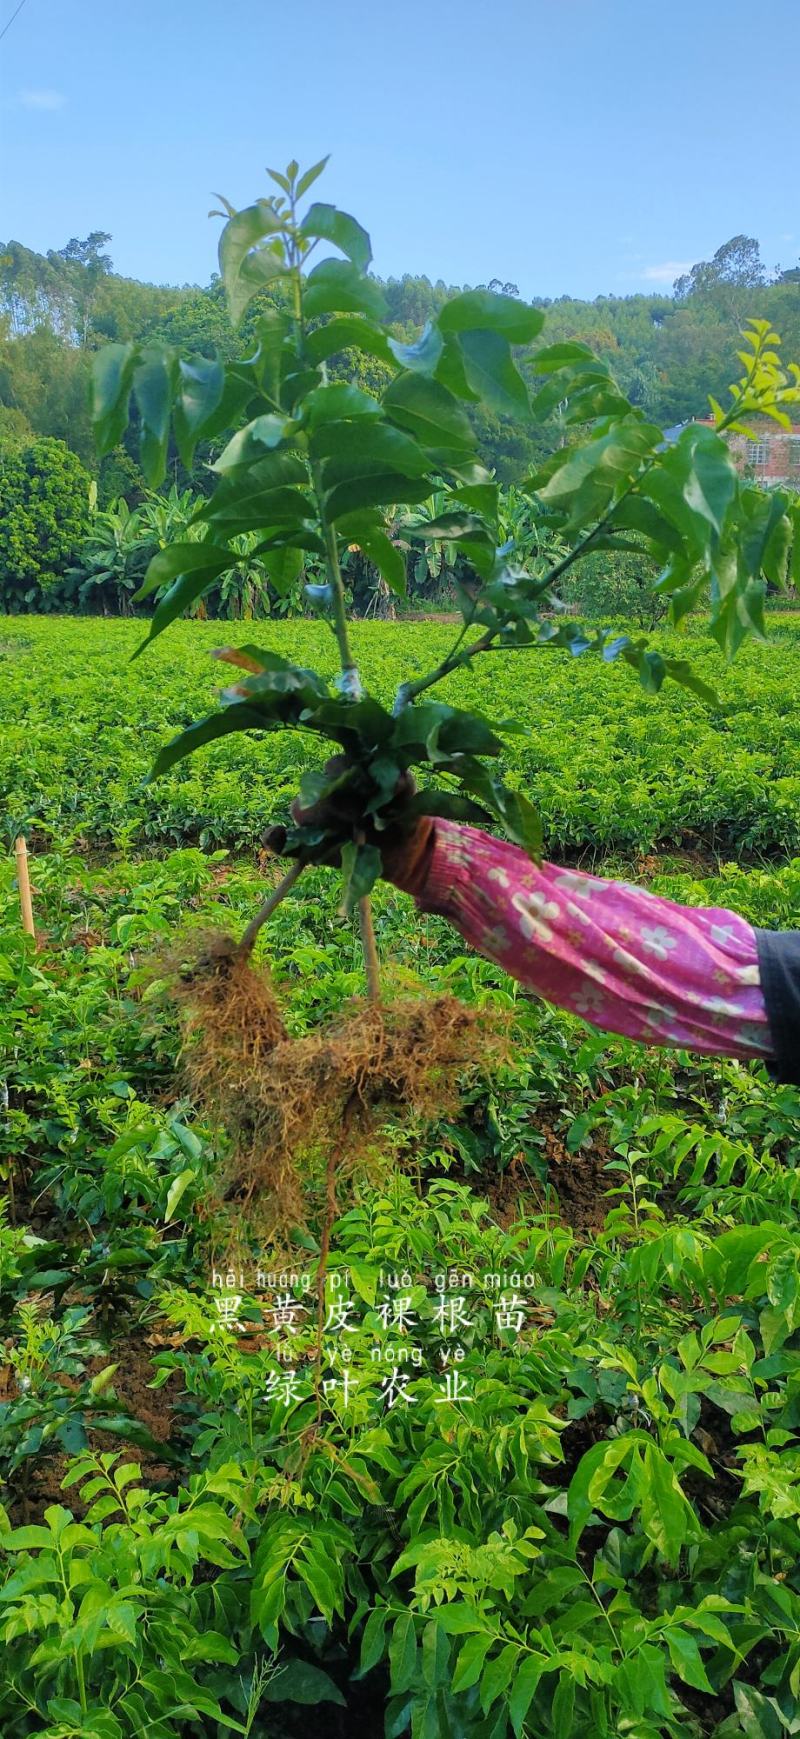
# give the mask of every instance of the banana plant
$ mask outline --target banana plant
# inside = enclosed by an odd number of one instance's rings
[[[159,548],[188,535],[197,505],[196,495],[189,489],[181,491],[173,484],[167,494],[152,496],[144,502],[139,510],[142,523],[150,530]]]
[[[236,361],[181,357],[170,347],[111,343],[98,352],[94,366],[93,421],[101,453],[119,443],[135,404],[140,427],[141,461],[152,487],[164,477],[171,439],[188,470],[198,444],[231,435],[211,466],[214,491],[200,503],[183,537],[154,555],[137,599],[158,598],[145,644],[150,644],[237,565],[236,538],[257,532],[255,550],[278,594],[289,592],[309,559],[324,576],[305,591],[336,637],[341,671],[333,684],[256,643],[216,654],[238,668],[239,680],[222,693],[222,707],[163,746],[150,777],[159,777],[186,755],[232,732],[302,731],[345,752],[345,772],[310,771],[300,786],[304,806],[347,785],[347,812],[361,821],[342,833],[302,824],[288,829],[285,851],[298,862],[342,862],[344,910],[359,906],[365,934],[368,893],[381,869],[380,835],[395,816],[401,775],[421,766],[429,779],[408,810],[499,824],[534,856],[542,848],[539,818],[524,794],[509,789],[496,769],[506,727],[427,697],[431,687],[478,656],[558,647],[627,662],[652,694],[669,676],[711,705],[716,698],[685,661],[666,657],[642,640],[552,618],[560,581],[587,553],[602,549],[639,549],[663,564],[657,587],[670,599],[673,620],[710,600],[711,631],[730,657],[746,634],[763,635],[764,587],[798,577],[798,504],[779,491],[763,493],[739,482],[724,436],[755,412],[783,417],[800,399],[800,369],[782,367],[769,323],[749,322],[742,377],[726,410],[714,405],[715,428],[691,425],[672,444],[620,391],[605,364],[580,343],[539,344],[545,313],[513,297],[478,288],[451,297],[413,343],[402,343],[387,331],[382,287],[370,274],[371,240],[356,218],[328,203],[302,203],[326,165],[324,160],[302,174],[296,161],[270,175],[275,191],[238,210],[224,200],[218,260],[234,325],[255,300],[256,349]],[[458,593],[463,622],[450,652],[433,671],[402,684],[388,709],[364,690],[351,646],[342,573],[343,555],[354,542],[397,594],[406,590],[406,560],[386,529],[387,506],[415,520],[414,537],[467,563],[476,583]],[[525,561],[500,524],[498,484],[479,458],[470,412],[480,406],[545,423],[556,411],[570,435],[527,483],[526,491],[559,542],[544,560]],[[380,398],[327,374],[329,360],[351,349],[382,362],[391,377]],[[432,518],[422,508],[434,496],[438,504]]]
[[[416,585],[423,586],[431,580],[453,584],[455,573],[452,542],[446,538],[433,536],[429,529],[447,509],[448,503],[446,492],[437,491],[424,503],[410,514],[404,515],[397,520],[397,532],[399,537],[426,545],[415,556],[414,577]]]
[[[98,594],[116,610],[123,614],[130,613],[132,598],[141,585],[154,545],[141,508],[131,509],[123,498],[94,513],[90,534],[82,547],[80,566],[69,570],[67,578],[77,585],[79,604],[83,608]]]
[[[231,620],[249,621],[269,615],[268,583],[266,573],[252,553],[251,534],[240,534],[237,540],[239,547],[239,558],[236,564],[221,575],[218,584],[218,614]]]
[[[544,573],[557,562],[569,554],[570,542],[554,529],[548,512],[532,493],[512,484],[501,492],[498,527],[503,543],[513,549],[516,559],[524,564],[529,571]]]

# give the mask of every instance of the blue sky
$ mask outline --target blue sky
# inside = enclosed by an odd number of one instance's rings
[[[526,297],[669,289],[674,275],[741,230],[759,237],[767,266],[796,264],[800,251],[796,74],[800,44],[800,0],[475,0],[188,0],[27,0],[0,44],[1,236],[43,250],[95,229],[109,230],[117,270],[156,282],[207,282],[215,267],[217,222],[206,219],[216,189],[241,206],[265,190],[264,164],[333,156],[319,194],[353,211],[372,234],[376,268],[383,276],[409,271],[459,284],[513,279]],[[19,0],[0,0],[1,29]]]

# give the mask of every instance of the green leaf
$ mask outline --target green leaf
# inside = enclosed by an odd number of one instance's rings
[[[197,1634],[181,1646],[181,1659],[186,1660],[198,1660],[210,1662],[220,1662],[236,1666],[240,1658],[240,1653],[227,1637],[216,1631],[204,1630],[202,1634]]]
[[[527,416],[530,407],[527,387],[512,360],[508,341],[497,332],[467,331],[460,334],[459,342],[464,362],[465,375],[470,386],[490,408],[499,414]]]
[[[351,262],[331,259],[322,262],[310,273],[303,290],[303,308],[305,319],[310,320],[329,313],[359,313],[380,321],[386,310],[385,298],[379,286],[371,279],[365,278]]]
[[[320,1558],[319,1552],[313,1551],[309,1545],[296,1562],[297,1571],[312,1597],[319,1611],[326,1619],[329,1625],[333,1624],[337,1603],[336,1589],[329,1573],[328,1564]]]
[[[541,486],[535,477],[533,485],[542,500],[569,506],[571,524],[575,527],[599,516],[606,510],[614,494],[636,476],[662,436],[660,430],[632,416],[615,423],[609,431],[579,446],[561,450],[543,471]],[[646,493],[651,491],[651,478]]]
[[[312,515],[312,502],[298,487],[284,486],[273,481],[277,475],[286,471],[285,463],[277,464],[276,460],[284,461],[284,455],[273,455],[251,466],[240,476],[236,474],[222,478],[212,497],[195,516],[195,523],[213,523],[224,537],[246,530],[259,530],[270,536],[280,525],[299,530]]]
[[[781,1739],[785,1731],[784,1724],[780,1717],[776,1704],[756,1689],[739,1681],[734,1681],[733,1688],[736,1707],[742,1730],[747,1739]]]
[[[639,651],[624,649],[622,654],[629,662],[635,662],[643,688],[651,695],[660,692],[666,673],[666,664],[661,654],[654,650],[648,649]]]
[[[402,527],[414,538],[465,542],[474,541],[492,545],[493,541],[490,533],[483,520],[466,511],[453,510],[430,520],[411,520]]]
[[[389,336],[388,344],[393,356],[402,368],[428,375],[434,374],[441,358],[444,346],[442,337],[438,327],[428,320],[419,339],[414,344],[406,344]]]
[[[419,1705],[411,1696],[401,1695],[392,1698],[387,1702],[384,1715],[383,1739],[400,1739],[400,1735],[408,1735],[409,1724],[415,1717],[415,1711]]]
[[[375,747],[383,744],[393,736],[394,719],[373,697],[367,697],[356,703],[340,697],[335,700],[327,700],[317,707],[307,722],[315,729],[352,750],[354,739],[360,746]]]
[[[103,1368],[90,1379],[89,1390],[93,1396],[101,1394],[109,1386],[118,1367],[118,1364],[113,1364]]]
[[[780,588],[784,582],[789,543],[790,529],[784,510],[784,497],[777,491],[757,494],[743,491],[742,503],[747,516],[738,542],[746,572],[758,578],[763,570],[772,583]]]
[[[493,1658],[485,1667],[481,1676],[480,1687],[481,1706],[485,1714],[501,1694],[506,1690],[518,1663],[521,1651],[519,1643],[509,1642],[504,1646],[499,1655]]]
[[[15,1529],[11,1532],[2,1534],[0,1538],[0,1548],[5,1552],[24,1551],[42,1549],[49,1550],[53,1544],[53,1535],[50,1530],[36,1525],[26,1525]]]
[[[686,556],[694,560],[705,559],[712,546],[718,542],[724,519],[736,493],[737,479],[731,456],[724,440],[707,429],[693,425],[684,431],[672,447],[658,455],[655,465],[640,485],[640,493],[652,501],[681,534]]]
[[[92,365],[90,412],[98,454],[102,457],[118,444],[128,424],[130,395],[139,351],[135,343],[119,344],[106,344],[97,352]]]
[[[485,1621],[475,1609],[462,1601],[453,1601],[436,1608],[436,1623],[449,1635],[467,1635],[483,1630]]]
[[[464,366],[464,359],[456,334],[448,334],[445,338],[443,350],[436,371],[436,379],[458,398],[473,402],[477,401],[479,395],[471,388],[467,379]]]
[[[290,426],[289,419],[274,413],[265,413],[257,417],[235,433],[211,467],[212,471],[222,475],[239,467],[252,464],[264,458],[265,451],[279,446]],[[281,473],[281,481],[303,481],[307,475],[300,461],[288,455],[280,455],[284,463]]]
[[[492,820],[491,813],[468,797],[455,792],[442,791],[430,786],[423,791],[416,794],[409,802],[407,807],[410,814],[421,815],[432,815],[464,822],[471,822],[481,825]]]
[[[405,559],[401,550],[393,543],[382,528],[366,517],[355,514],[341,518],[337,523],[339,532],[349,542],[357,544],[367,558],[377,569],[395,594],[405,597],[407,588]]]
[[[624,498],[613,510],[610,517],[612,525],[635,531],[643,535],[660,557],[668,553],[680,553],[683,549],[683,541],[677,528],[648,500],[633,492]]]
[[[573,1722],[575,1698],[575,1678],[569,1673],[561,1672],[552,1705],[552,1722],[554,1739],[571,1739],[574,1731]]]
[[[326,511],[329,521],[334,522],[363,508],[417,503],[426,499],[430,493],[430,483],[427,478],[411,479],[396,471],[354,477],[333,487],[326,497]]]
[[[311,391],[321,383],[320,369],[301,368],[291,370],[283,376],[280,391],[280,400],[283,409],[299,420],[302,415],[303,401]]]
[[[437,1621],[436,1617],[431,1617],[425,1625],[422,1642],[422,1673],[425,1684],[433,1691],[447,1682],[450,1653],[450,1649],[446,1634]],[[440,1729],[437,1721],[433,1723],[433,1739],[440,1739]]]
[[[530,1656],[524,1660],[517,1673],[509,1696],[508,1711],[516,1739],[520,1739],[524,1731],[526,1717],[540,1680],[544,1663],[539,1657]]]
[[[784,511],[776,520],[766,539],[761,560],[761,565],[765,578],[778,589],[785,590],[788,576],[788,565],[791,548],[792,524],[789,514]]]
[[[298,199],[302,198],[324,170],[328,163],[330,154],[328,154],[303,174],[297,184],[296,195]]]
[[[521,792],[510,790],[504,786],[497,789],[497,804],[503,824],[510,838],[525,849],[531,859],[537,862],[541,859],[543,844],[542,817],[527,797]]]
[[[304,570],[303,550],[287,544],[270,551],[263,551],[260,557],[267,571],[271,583],[281,597],[287,595]]]
[[[381,405],[375,398],[348,382],[335,382],[316,387],[305,399],[303,406],[303,422],[312,433],[323,425],[346,419],[381,418]]]
[[[18,1571],[5,1581],[0,1589],[0,1602],[7,1602],[22,1598],[35,1589],[59,1584],[59,1568],[57,1560],[52,1553],[46,1553],[23,1565]]]
[[[599,1476],[603,1488],[621,1462],[633,1453],[643,1434],[639,1432],[630,1432],[625,1438],[612,1441],[602,1441],[595,1444],[583,1454],[570,1483],[567,1495],[567,1517],[570,1524],[569,1545],[574,1549],[594,1510],[595,1492]],[[585,1114],[573,1126],[570,1132],[570,1151],[576,1151],[579,1144],[576,1135],[579,1126],[585,1122]]]
[[[404,1612],[398,1617],[393,1628],[389,1649],[390,1682],[392,1694],[396,1694],[408,1689],[412,1683],[415,1675],[417,1650],[414,1617],[410,1612]]]
[[[673,1667],[683,1682],[698,1690],[713,1694],[713,1689],[704,1667],[697,1642],[691,1634],[679,1628],[668,1628],[664,1633]]]
[[[684,498],[693,510],[707,519],[717,533],[721,534],[724,518],[736,491],[736,475],[729,449],[724,440],[708,430],[695,428],[686,432],[673,449],[674,454],[683,440],[691,451],[692,467],[683,485]]]
[[[254,321],[254,335],[257,345],[256,353],[238,367],[251,373],[261,395],[258,406],[265,397],[272,406],[281,399],[284,371],[289,372],[296,363],[296,348],[290,338],[292,327],[288,312],[285,308],[263,303]]]
[[[531,408],[534,418],[543,419],[558,410],[561,417],[571,424],[602,418],[623,418],[634,413],[632,407],[616,386],[606,365],[593,357],[590,361],[555,370],[545,385],[537,392]]]
[[[134,595],[134,601],[141,601],[184,575],[207,569],[219,574],[235,560],[232,550],[205,541],[173,543],[158,551],[149,563],[142,585]]]
[[[644,1451],[644,1472],[641,1497],[640,1519],[644,1531],[669,1564],[676,1565],[685,1542],[696,1530],[693,1514],[678,1482],[675,1472],[664,1454],[657,1445],[652,1444]]]
[[[565,367],[587,363],[593,364],[596,360],[592,351],[585,345],[575,342],[565,342],[539,349],[533,359],[533,367],[536,373],[553,373]]]
[[[143,472],[151,488],[157,488],[165,478],[171,413],[177,380],[176,361],[171,353],[151,350],[142,354],[142,360],[133,375],[133,389],[142,424],[140,454]]]
[[[229,1725],[229,1718],[225,1716],[216,1699],[209,1695],[186,1673],[173,1661],[168,1671],[151,1668],[137,1681],[140,1688],[150,1693],[150,1707],[157,1709],[168,1708],[172,1716],[188,1715],[196,1720],[198,1712],[208,1715],[211,1719]]]
[[[323,481],[326,487],[358,477],[396,470],[406,477],[422,477],[431,470],[429,462],[412,437],[382,419],[358,417],[351,422],[335,422],[319,427],[311,437],[310,444],[313,457],[324,460]]]
[[[196,446],[207,424],[213,419],[221,404],[226,383],[224,367],[218,359],[208,360],[201,358],[192,362],[180,361],[178,365],[179,395],[174,406],[173,421],[175,437],[182,463],[190,471]],[[238,384],[237,400],[243,390]]]
[[[313,1663],[294,1658],[285,1664],[279,1664],[275,1675],[268,1680],[262,1694],[266,1702],[287,1702],[314,1706],[323,1702],[330,1702],[346,1708],[346,1700],[329,1675]]]
[[[497,523],[499,500],[499,486],[495,483],[489,481],[460,487],[455,492],[458,501],[477,512],[495,528]]]
[[[279,239],[247,256],[242,265],[237,282],[235,294],[231,301],[230,308],[232,324],[238,325],[244,311],[251,300],[279,278],[285,275],[286,268],[284,263],[283,244]]]
[[[361,898],[368,895],[381,873],[382,863],[380,851],[376,846],[349,842],[342,849],[342,896],[340,911],[343,916],[350,916]]]
[[[474,449],[475,439],[469,420],[451,393],[437,381],[412,373],[403,373],[392,382],[384,394],[383,403],[386,412],[392,421],[407,429],[426,446],[434,448]]]
[[[309,209],[300,227],[302,236],[309,238],[320,238],[331,242],[348,257],[360,272],[366,272],[372,258],[370,238],[365,229],[350,215],[329,204],[315,203]]]
[[[228,300],[232,325],[238,324],[252,296],[267,283],[284,271],[282,246],[279,254],[271,252],[252,254],[252,250],[269,237],[273,237],[281,231],[284,220],[277,214],[271,201],[263,198],[255,204],[234,213],[222,229],[219,244],[219,264]]]
[[[160,750],[146,783],[151,783],[168,771],[171,767],[197,749],[225,735],[239,731],[265,728],[265,720],[255,708],[244,705],[231,705],[221,711],[211,715],[182,731]]]
[[[697,579],[679,588],[671,594],[669,602],[669,618],[671,625],[678,626],[684,616],[691,613],[697,606],[706,586],[706,577],[701,574]]]
[[[795,589],[800,589],[800,500],[793,507],[791,518],[792,524],[792,541],[789,574],[789,578]]]
[[[214,546],[200,545],[173,545],[158,553],[148,569],[148,578],[154,563],[162,557],[179,557],[183,551],[209,550],[209,561],[205,563],[196,562],[189,564],[184,556],[181,573],[157,605],[151,620],[149,632],[134,654],[134,659],[177,618],[211,586],[219,574],[234,565],[235,557],[231,551],[215,552]]]
[[[702,700],[709,706],[718,709],[721,703],[718,693],[698,676],[687,661],[668,658],[663,660],[666,675]]]
[[[750,633],[763,640],[765,636],[764,611],[766,584],[764,580],[749,579],[743,586],[737,579],[724,595],[720,595],[719,574],[719,568],[714,573],[712,587],[712,614],[710,632],[730,660],[746,636]]]
[[[446,760],[455,755],[489,755],[501,753],[503,745],[485,718],[478,714],[455,709],[443,703],[429,701],[403,707],[394,723],[393,741],[396,746],[414,750],[433,760]],[[489,780],[491,776],[486,768],[479,768],[479,773]]]
[[[389,364],[393,361],[386,334],[362,316],[344,316],[330,320],[306,336],[306,356],[311,363],[317,364],[333,355],[352,349],[359,349]]]
[[[369,1614],[362,1637],[359,1672],[360,1676],[366,1675],[383,1657],[385,1652],[385,1633],[389,1612],[387,1608],[377,1607]]]
[[[442,333],[462,333],[480,330],[499,334],[511,344],[527,344],[538,335],[544,324],[545,316],[541,311],[512,297],[481,289],[464,292],[445,303],[438,315],[438,325]]]
[[[461,1649],[451,1687],[454,1693],[460,1692],[477,1683],[480,1677],[485,1657],[495,1638],[490,1634],[480,1632],[469,1636]]]
[[[524,794],[509,789],[498,775],[478,763],[474,763],[462,773],[462,782],[466,789],[474,793],[501,822],[508,836],[525,850],[533,861],[540,861],[542,849],[542,823],[538,812]],[[486,754],[486,748],[477,746],[473,740],[466,740],[464,746],[469,753]]]
[[[249,676],[237,687],[235,705],[241,700],[258,707],[265,723],[271,723],[274,718],[295,722],[302,715],[308,712],[310,724],[321,701],[330,704],[326,684],[313,670],[282,662],[276,658],[258,674]]]
[[[289,527],[277,530],[255,546],[251,553],[255,557],[262,557],[271,551],[288,548],[307,551],[320,555],[325,555],[325,546],[320,534],[304,526],[295,531]]]
[[[177,1208],[188,1187],[196,1180],[196,1172],[190,1168],[184,1168],[172,1181],[167,1196],[163,1221],[168,1222],[174,1217]]]

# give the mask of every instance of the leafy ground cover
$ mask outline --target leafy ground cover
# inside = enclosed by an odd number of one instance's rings
[[[548,650],[482,663],[446,679],[441,696],[456,705],[468,699],[491,719],[513,718],[529,729],[504,745],[503,768],[542,808],[548,850],[577,852],[698,842],[714,851],[792,853],[800,850],[800,694],[797,681],[797,627],[791,618],[770,619],[771,649],[746,645],[731,668],[711,642],[694,635],[659,633],[653,643],[673,656],[691,654],[695,669],[720,693],[720,711],[711,713],[684,691],[666,689],[656,705],[627,670]],[[201,764],[184,763],[149,789],[142,786],[160,744],[212,705],[222,683],[210,652],[220,645],[220,624],[180,623],[131,667],[128,660],[142,637],[140,626],[125,622],[7,618],[0,633],[0,788],[6,833],[23,827],[42,841],[80,835],[90,847],[197,843],[203,848],[251,846],[260,829],[283,813],[303,768],[317,758],[312,739],[228,739],[205,750]],[[356,624],[353,641],[365,681],[381,700],[389,701],[399,679],[425,670],[451,646],[455,629],[446,623]],[[321,623],[270,624],[270,645],[333,676],[337,665],[330,634]]]
[[[644,1050],[542,1007],[390,888],[375,892],[375,928],[393,986],[440,988],[509,1012],[515,1036],[511,1061],[465,1080],[462,1117],[429,1129],[398,1118],[377,1142],[369,1181],[340,1203],[323,1314],[324,1406],[317,1407],[316,1218],[279,1257],[243,1235],[236,1253],[212,1184],[226,1134],[200,1121],[182,1086],[176,1025],[144,961],[183,925],[242,928],[275,871],[258,857],[258,833],[295,788],[305,749],[236,740],[142,790],[155,747],[213,698],[219,625],[186,624],[133,667],[130,624],[24,620],[1,624],[5,826],[29,829],[40,949],[22,940],[10,857],[0,873],[0,1053],[3,1057],[0,1402],[1,1727],[5,1736],[216,1739],[227,1731],[294,1739],[312,1718],[327,1733],[494,1739],[506,1736],[769,1739],[800,1730],[799,1095],[754,1068]],[[479,705],[532,726],[509,750],[507,772],[541,801],[549,845],[631,868],[677,899],[730,905],[758,924],[794,925],[800,916],[799,790],[793,769],[799,630],[782,624],[769,651],[744,648],[731,672],[698,639],[692,654],[721,690],[719,717],[678,690],[650,701],[623,670],[564,673],[562,653],[522,659],[517,681],[475,671]],[[268,947],[291,1030],[308,1031],[362,988],[356,928],[338,916],[331,877],[314,870],[303,898],[288,896],[269,925]],[[369,683],[390,695],[396,676],[395,629],[362,626],[355,637]],[[449,643],[446,623],[398,629],[423,668]],[[292,624],[293,655],[324,664],[322,629]]]

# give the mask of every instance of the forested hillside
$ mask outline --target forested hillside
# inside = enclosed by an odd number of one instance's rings
[[[32,434],[58,437],[94,469],[86,390],[91,354],[103,341],[149,338],[173,342],[183,351],[230,356],[241,341],[230,325],[218,278],[207,289],[148,285],[116,274],[107,248],[113,238],[101,231],[41,256],[13,240],[0,245],[0,439],[27,439]],[[609,361],[625,393],[658,422],[678,422],[707,411],[707,396],[730,378],[742,322],[751,314],[770,318],[783,339],[785,355],[800,355],[800,267],[784,271],[769,283],[756,240],[738,235],[678,282],[672,295],[601,296],[588,303],[565,296],[538,304],[548,311],[542,343],[578,337]],[[399,339],[411,339],[447,299],[462,288],[407,275],[383,283],[388,320]],[[481,448],[502,481],[513,481],[538,454],[527,428],[506,417],[482,414],[479,430]],[[135,500],[140,480],[131,449],[106,459],[100,479],[102,501],[123,493]],[[372,359],[347,357],[337,366],[379,389],[383,364]],[[271,296],[263,295],[252,302],[243,328],[246,339]],[[492,287],[514,294],[516,286],[494,281]],[[189,482],[176,463],[174,481]]]

